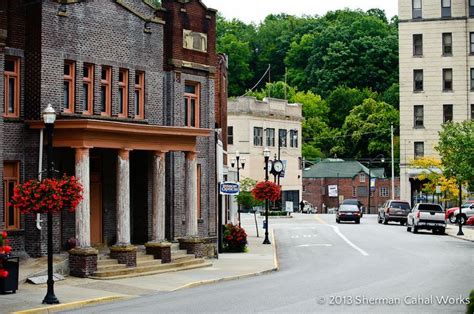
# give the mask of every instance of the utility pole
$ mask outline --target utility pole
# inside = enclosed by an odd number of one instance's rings
[[[394,128],[392,123],[391,126],[391,168],[391,189],[392,199],[395,199],[395,181],[394,162]]]

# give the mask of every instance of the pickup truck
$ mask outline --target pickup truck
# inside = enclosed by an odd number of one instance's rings
[[[427,230],[432,230],[433,233],[444,234],[446,227],[446,221],[445,214],[443,209],[440,205],[436,204],[428,203],[419,203],[414,206],[412,210],[407,217],[407,231],[415,233],[422,229]]]

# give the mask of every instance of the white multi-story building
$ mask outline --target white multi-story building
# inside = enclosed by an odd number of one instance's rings
[[[290,104],[285,100],[266,98],[261,102],[252,97],[241,97],[228,102],[228,159],[230,163],[229,171],[236,172],[236,164],[232,169],[231,164],[236,158],[236,152],[239,152],[240,160],[245,160],[245,166],[240,171],[240,179],[247,177],[260,181],[265,180],[264,159],[263,151],[266,146],[271,151],[270,160],[280,157],[285,166],[284,176],[280,178],[280,184],[282,188],[282,203],[284,207],[287,201],[292,201],[294,205],[294,210],[298,210],[298,204],[302,196],[302,142],[301,138],[302,108],[301,104]],[[269,180],[273,181],[274,177],[269,173]]]
[[[428,156],[439,157],[434,147],[437,145],[442,124],[450,120],[461,121],[474,117],[474,0],[399,0],[399,49],[400,71],[400,154],[401,198],[413,201],[420,192],[422,183],[415,178],[420,171],[410,167],[410,162],[417,157]]]

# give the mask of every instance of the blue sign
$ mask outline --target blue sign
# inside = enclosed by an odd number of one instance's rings
[[[284,178],[285,177],[285,173],[287,166],[287,160],[281,160],[283,164],[283,169],[279,176],[280,178]]]
[[[232,182],[221,182],[219,185],[219,193],[222,195],[239,195],[240,189],[240,183]]]

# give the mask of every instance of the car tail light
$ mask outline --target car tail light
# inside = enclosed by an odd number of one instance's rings
[[[420,212],[418,211],[416,215],[416,218],[420,218]]]

